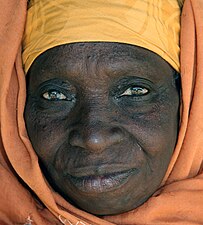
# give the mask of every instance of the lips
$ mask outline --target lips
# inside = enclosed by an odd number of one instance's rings
[[[77,176],[79,175],[75,176],[68,174],[67,176],[69,181],[74,187],[83,192],[92,193],[99,193],[111,191],[121,187],[122,186],[126,183],[127,183],[130,177],[136,173],[137,173],[137,169],[127,169],[129,170],[125,170],[117,172],[113,172],[102,174],[96,175],[98,174],[93,175]]]

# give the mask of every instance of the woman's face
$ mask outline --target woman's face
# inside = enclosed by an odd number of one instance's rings
[[[25,114],[25,119],[29,136],[33,146],[39,158],[43,172],[50,183],[63,197],[80,208],[93,214],[100,215],[116,214],[132,210],[147,200],[158,188],[165,174],[176,143],[178,124],[179,94],[175,85],[173,69],[161,58],[155,54],[145,49],[125,44],[111,43],[76,43],[52,48],[37,58],[30,70],[28,78],[28,93]]]

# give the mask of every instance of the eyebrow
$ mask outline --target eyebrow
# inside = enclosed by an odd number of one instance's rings
[[[128,74],[131,72],[135,73],[134,72],[144,75],[144,74],[148,74],[157,73],[157,67],[151,60],[147,60],[145,57],[144,59],[139,57],[135,58],[130,57],[126,57],[124,60],[122,57],[122,59],[118,57],[119,58],[117,58],[111,62],[107,63],[107,64],[106,68],[109,73],[114,74],[114,73],[117,75],[121,74],[123,75]],[[123,64],[124,61],[125,64]],[[124,66],[125,65],[125,68]]]

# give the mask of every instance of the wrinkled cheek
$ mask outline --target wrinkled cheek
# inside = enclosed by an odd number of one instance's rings
[[[46,160],[53,161],[53,160],[58,143],[60,143],[61,138],[59,126],[56,126],[56,122],[55,124],[54,121],[50,121],[47,117],[40,115],[36,113],[32,113],[28,110],[26,111],[25,112],[25,120],[28,133],[31,142],[33,147],[37,154],[43,161]]]
[[[144,152],[147,163],[148,171],[149,175],[151,173],[161,177],[163,177],[167,169],[175,147],[177,136],[176,130],[177,126],[171,119],[169,123],[165,123],[164,117],[160,117],[159,121],[155,120],[150,122],[148,121],[146,126],[141,128],[139,128],[143,131],[138,134],[136,134],[136,138],[137,138]],[[156,176],[154,176],[155,178],[156,180]]]
[[[156,135],[152,136],[151,141],[151,146],[147,149],[149,149],[148,154],[148,164],[151,171],[154,176],[155,179],[159,178],[158,177],[162,178],[159,180],[161,181],[166,172],[167,169],[174,151],[176,140],[175,136],[173,137],[174,136],[167,138],[167,133],[165,133],[166,135],[161,134],[157,136]],[[160,139],[158,140],[156,142],[156,139]]]

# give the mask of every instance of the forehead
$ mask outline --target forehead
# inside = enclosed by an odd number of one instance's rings
[[[173,73],[172,67],[158,55],[146,49],[132,45],[119,43],[98,42],[96,43],[91,42],[87,43],[75,43],[58,46],[48,50],[37,58],[31,67],[29,73],[31,75],[31,79],[40,81],[41,82],[54,77],[61,78],[70,78],[75,80],[79,80],[82,78],[90,76],[97,78],[101,71],[104,79],[104,74],[107,75],[108,79],[120,76],[124,76],[128,74],[145,78],[151,78],[158,81],[161,77],[167,76]]]

